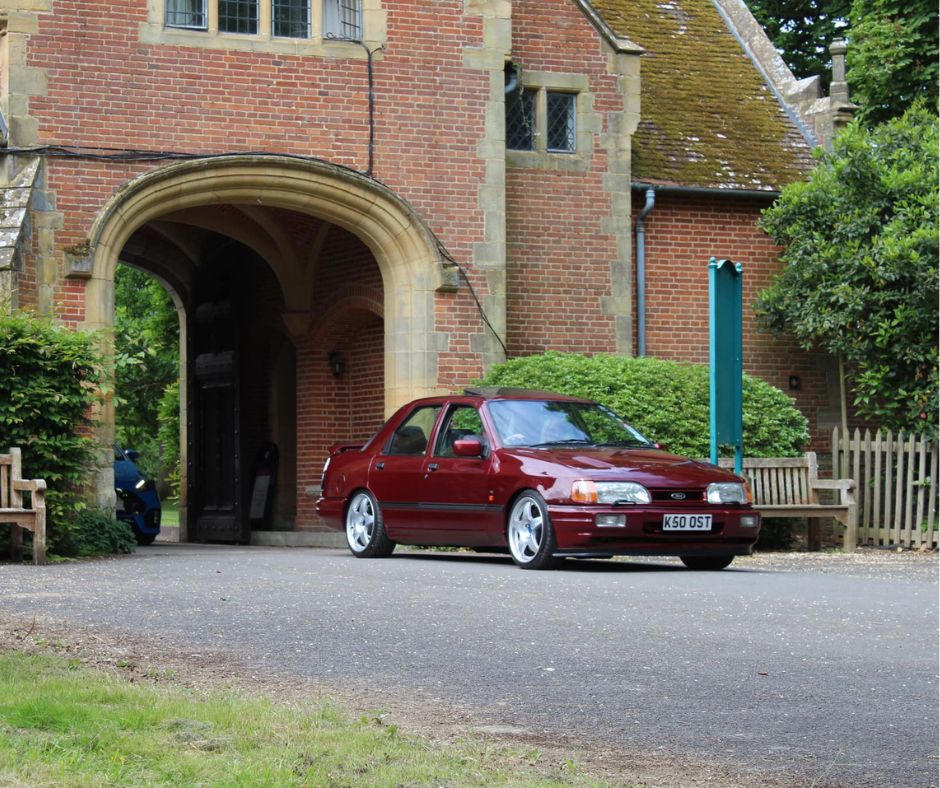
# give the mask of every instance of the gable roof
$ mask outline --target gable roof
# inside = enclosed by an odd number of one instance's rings
[[[783,185],[802,178],[813,165],[810,143],[742,47],[712,0],[592,0],[592,5],[617,35],[628,39],[647,50],[641,61],[641,121],[633,140],[633,181],[707,188],[778,191]]]

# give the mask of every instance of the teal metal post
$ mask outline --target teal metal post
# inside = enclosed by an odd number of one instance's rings
[[[743,265],[712,257],[709,263],[710,351],[710,436],[711,462],[717,465],[719,446],[728,445],[735,447],[735,473],[741,473],[743,461],[743,410],[742,295]]]

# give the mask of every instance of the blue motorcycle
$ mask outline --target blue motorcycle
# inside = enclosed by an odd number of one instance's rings
[[[129,523],[139,545],[151,545],[160,531],[161,513],[161,503],[153,480],[147,479],[135,463],[140,454],[130,449],[126,450],[115,444],[114,449],[114,465],[115,489],[117,496],[117,519]]]

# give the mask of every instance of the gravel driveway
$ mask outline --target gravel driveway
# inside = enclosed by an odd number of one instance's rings
[[[206,654],[231,655],[258,672],[309,680],[344,693],[370,694],[394,711],[396,699],[410,698],[415,706],[524,741],[529,738],[609,751],[630,774],[630,758],[675,762],[677,770],[718,769],[717,783],[744,783],[925,786],[937,784],[937,556],[861,551],[853,556],[792,554],[739,559],[724,573],[689,572],[673,559],[570,562],[563,572],[524,572],[507,559],[460,553],[402,552],[387,560],[357,560],[342,551],[158,544],[125,558],[41,567],[0,565],[0,613],[32,616],[116,638],[124,634],[201,661]]]

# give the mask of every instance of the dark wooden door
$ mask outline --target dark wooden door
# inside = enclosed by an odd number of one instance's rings
[[[203,302],[193,310],[189,330],[190,351],[189,454],[189,534],[191,540],[248,543],[250,536],[244,477],[241,419],[239,347],[240,343],[236,307],[230,299]]]

